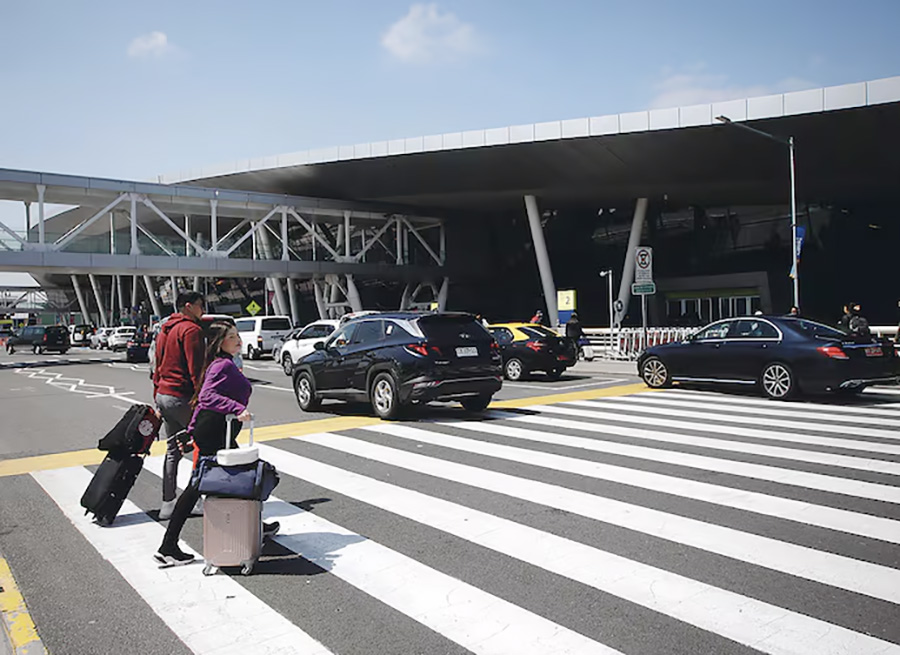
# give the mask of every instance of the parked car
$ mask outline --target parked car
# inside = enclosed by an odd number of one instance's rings
[[[57,352],[64,355],[71,346],[68,328],[62,325],[33,325],[24,326],[6,340],[6,349],[9,354],[14,354],[17,347],[30,349],[35,354],[40,354],[44,352]]]
[[[275,361],[280,362],[286,375],[291,376],[294,364],[315,350],[315,343],[327,339],[341,323],[336,320],[320,320],[309,324],[302,328],[295,329],[286,336],[281,344],[276,345],[273,355]]]
[[[538,324],[522,323],[508,323],[489,326],[489,330],[498,343],[503,362],[503,368],[506,379],[513,381],[519,380],[534,371],[544,371],[549,378],[558,379],[566,369],[576,363],[577,349],[572,339],[561,337],[551,330]]]
[[[484,327],[469,314],[422,314],[401,312],[370,315],[346,322],[325,341],[316,341],[313,352],[296,364],[293,371],[293,385],[299,406],[303,411],[315,411],[323,398],[368,400],[379,417],[389,419],[397,417],[404,407],[414,403],[457,400],[469,411],[483,411],[502,385],[501,358],[497,344]]]
[[[242,355],[249,359],[258,359],[264,354],[269,354],[273,352],[276,346],[292,329],[291,319],[287,316],[271,316],[267,317],[245,317],[234,320],[242,340]]]
[[[91,346],[91,337],[95,331],[94,327],[88,324],[77,324],[69,327],[70,340],[71,346]]]
[[[113,351],[126,350],[128,342],[136,332],[135,326],[123,326],[112,329],[114,330],[108,335],[108,348]]]
[[[802,318],[763,316],[751,316],[715,321],[683,341],[648,348],[638,359],[638,370],[647,385],[653,388],[668,387],[673,382],[696,382],[749,386],[758,385],[766,396],[775,399],[786,399],[800,392],[857,392],[872,384],[896,384],[900,378],[900,362],[890,341],[885,339],[855,337],[840,329]]]
[[[149,361],[149,353],[151,345],[153,341],[153,336],[149,331],[143,330],[137,330],[128,341],[126,345],[126,362],[145,362]]]
[[[96,330],[90,337],[90,346],[94,349],[108,348],[108,337],[116,328],[103,327]]]

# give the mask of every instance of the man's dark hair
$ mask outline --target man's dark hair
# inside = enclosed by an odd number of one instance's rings
[[[180,293],[177,297],[177,306],[180,312],[186,304],[193,304],[199,301],[203,300],[203,294],[196,291],[187,291]]]

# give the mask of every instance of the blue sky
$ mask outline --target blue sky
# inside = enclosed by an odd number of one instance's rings
[[[27,2],[4,1],[0,11],[0,166],[132,179],[204,165],[320,147],[680,105],[900,75],[900,3],[895,0],[758,0],[754,2],[556,0],[443,0],[432,4],[390,0],[176,1],[133,2],[52,0]],[[0,218],[16,225],[21,210],[0,206]]]

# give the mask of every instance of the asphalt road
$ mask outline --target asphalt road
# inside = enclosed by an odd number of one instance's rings
[[[277,466],[283,478],[265,511],[282,522],[282,534],[268,545],[253,576],[202,576],[200,564],[159,571],[149,557],[159,542],[160,458],[150,456],[120,516],[110,528],[99,528],[83,516],[77,501],[94,467],[73,466],[0,477],[0,551],[8,559],[46,646],[54,653],[95,655],[109,653],[340,653],[344,655],[466,653],[736,654],[741,653],[900,653],[900,393],[894,390],[867,391],[861,398],[777,403],[756,396],[691,390],[639,393],[626,367],[580,364],[560,382],[506,386],[500,397],[570,395],[522,409],[494,409],[476,420],[453,406],[415,414],[402,422],[373,422],[350,429],[295,429],[291,437],[263,442],[263,456]],[[20,434],[4,429],[0,441],[4,458],[90,447],[130,399],[150,400],[145,371],[112,361],[0,370],[0,411]],[[295,423],[302,418],[283,374],[267,361],[250,363],[247,372],[256,380],[253,407],[262,424]],[[202,552],[202,520],[193,519],[182,533],[186,546]],[[333,410],[362,416],[364,407]]]

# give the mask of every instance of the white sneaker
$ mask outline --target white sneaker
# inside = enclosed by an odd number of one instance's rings
[[[195,504],[191,512],[191,516],[203,516],[203,499],[204,498],[200,497]]]
[[[174,499],[170,501],[163,501],[159,513],[159,520],[166,520],[170,519],[173,513],[176,503]]]

